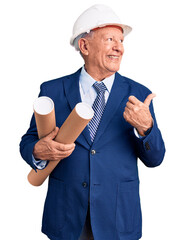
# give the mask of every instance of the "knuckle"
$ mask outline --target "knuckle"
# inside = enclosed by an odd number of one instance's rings
[[[49,149],[52,154],[55,154],[56,152],[56,151],[55,147],[51,145],[52,146],[48,146]]]
[[[139,107],[138,106],[134,106],[133,110],[136,114],[139,110]]]
[[[123,115],[126,121],[128,120],[128,116],[124,111],[124,115]]]
[[[138,104],[139,107],[142,107],[143,105],[142,101],[141,103],[140,101]]]
[[[58,150],[57,149],[53,149],[53,155],[56,156],[58,152]]]
[[[128,106],[126,106],[124,111],[125,113],[128,112]]]
[[[53,146],[51,144],[47,143],[47,148],[51,153],[53,150]]]

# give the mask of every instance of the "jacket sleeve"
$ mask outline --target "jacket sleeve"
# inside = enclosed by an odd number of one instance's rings
[[[165,153],[165,147],[163,139],[160,131],[157,125],[157,122],[155,116],[152,102],[151,101],[150,107],[150,111],[153,118],[153,126],[151,131],[146,137],[142,138],[137,138],[136,141],[136,148],[137,154],[141,161],[148,167],[155,167],[161,164],[163,160]]]
[[[36,171],[37,168],[33,162],[33,150],[35,145],[39,140],[36,125],[34,114],[33,114],[31,119],[30,126],[26,133],[22,136],[21,141],[19,147],[20,145],[20,152],[23,159]],[[45,96],[46,94],[44,90],[43,83],[40,88],[40,92],[39,97],[41,96]]]

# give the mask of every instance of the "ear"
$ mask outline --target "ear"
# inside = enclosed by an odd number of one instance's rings
[[[88,40],[84,38],[80,38],[78,41],[79,48],[82,54],[87,56],[89,53],[89,44]]]

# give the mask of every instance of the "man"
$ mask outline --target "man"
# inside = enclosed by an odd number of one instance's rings
[[[20,143],[20,150],[23,158],[35,169],[41,169],[47,164],[47,160],[61,160],[49,177],[48,193],[46,198],[43,216],[42,232],[46,234],[51,240],[88,240],[92,239],[99,240],[138,240],[141,236],[141,223],[142,225],[139,191],[139,183],[137,163],[138,158],[148,167],[158,166],[163,160],[165,149],[164,143],[154,115],[153,106],[151,101],[155,95],[141,84],[122,76],[118,72],[124,51],[123,44],[124,38],[131,30],[130,26],[123,25],[111,9],[103,5],[95,5],[85,11],[77,20],[74,25],[71,43],[80,53],[84,60],[85,65],[75,73],[58,79],[46,82],[41,85],[40,97],[45,95],[53,99],[55,104],[56,120],[57,126],[60,127],[76,104],[82,100],[93,107],[95,114],[92,120],[75,142],[71,144],[62,144],[54,141],[58,128],[40,140],[38,138],[34,116],[31,121],[30,127]]]

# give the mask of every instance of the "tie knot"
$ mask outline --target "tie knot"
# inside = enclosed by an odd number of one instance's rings
[[[101,92],[104,93],[107,89],[104,83],[102,82],[95,82],[93,85],[93,86],[98,94],[99,93]]]

